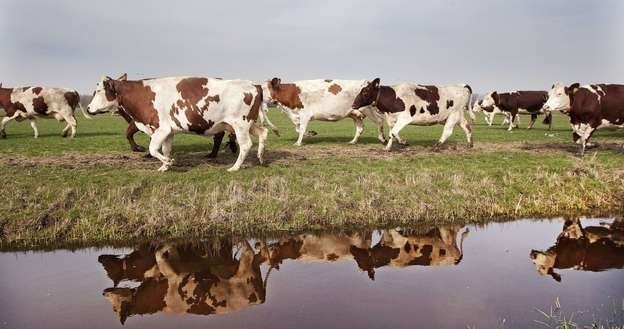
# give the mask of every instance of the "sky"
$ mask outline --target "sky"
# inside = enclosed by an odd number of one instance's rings
[[[441,0],[434,1],[402,0],[365,1],[349,0],[178,1],[162,0],[140,1],[108,0],[1,0],[0,5],[0,81],[6,86],[36,85],[74,88],[89,94],[103,75],[116,76],[127,72],[130,79],[187,75],[246,79],[262,81],[278,76],[284,81],[322,78],[341,79],[372,79],[380,76],[383,85],[407,81],[426,84],[469,83],[477,93],[493,90],[548,89],[555,82],[624,82],[624,1],[530,0],[487,0],[483,1]]]

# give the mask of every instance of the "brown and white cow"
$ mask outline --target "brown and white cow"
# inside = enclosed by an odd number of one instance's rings
[[[468,112],[472,95],[472,91],[469,85],[444,86],[422,85],[411,83],[403,83],[392,86],[380,85],[380,79],[376,78],[361,89],[352,105],[353,110],[366,106],[373,105],[386,116],[386,120],[390,128],[389,139],[385,149],[390,150],[395,137],[400,145],[408,143],[399,136],[400,131],[407,125],[425,125],[444,124],[444,130],[436,146],[442,145],[452,133],[455,126],[460,125],[465,132],[469,147],[472,147],[472,134],[470,125],[465,117],[465,112]]]
[[[145,265],[154,259],[154,267],[139,277],[140,285],[134,288],[116,287],[104,289],[103,295],[112,305],[115,312],[122,324],[131,316],[162,312],[172,314],[196,314],[205,315],[235,312],[251,306],[264,303],[266,294],[266,283],[262,280],[260,265],[265,259],[254,253],[248,242],[239,245],[240,257],[234,257],[231,244],[224,243],[216,253],[197,245],[179,245],[167,244],[158,248],[153,254],[143,256],[150,261],[138,262]]]
[[[5,125],[10,121],[15,119],[16,121],[29,120],[34,133],[34,137],[37,138],[39,134],[36,124],[36,118],[53,118],[61,122],[66,122],[67,124],[62,133],[65,138],[70,130],[71,132],[70,137],[75,137],[77,123],[74,114],[76,108],[80,107],[85,118],[89,118],[80,105],[80,96],[78,92],[74,90],[58,88],[30,87],[4,88],[0,85],[0,107],[4,108],[6,115],[0,122],[0,137],[6,138]]]
[[[463,257],[463,241],[469,233],[468,228],[461,233],[459,248],[456,243],[456,239],[461,227],[439,227],[431,230],[423,235],[406,234],[397,230],[385,230],[382,234],[381,241],[371,248],[365,249],[352,247],[351,251],[360,268],[368,273],[369,277],[374,281],[375,269],[385,266],[398,267],[403,267],[415,265],[424,266],[435,266],[456,265],[460,263]]]
[[[547,91],[516,91],[505,93],[500,93],[494,91],[486,95],[483,99],[475,103],[473,107],[472,112],[482,111],[490,115],[488,123],[491,126],[494,114],[501,113],[505,115],[509,125],[508,130],[512,130],[516,126],[519,119],[519,114],[527,114],[531,115],[531,121],[527,129],[532,129],[538,116],[544,112],[543,107],[549,97]],[[552,114],[547,112],[543,123],[549,125],[549,131],[552,126]]]
[[[92,114],[114,110],[120,106],[131,117],[138,129],[151,137],[149,148],[150,154],[162,162],[159,172],[168,170],[174,162],[171,153],[174,134],[180,132],[213,135],[226,131],[235,133],[240,147],[238,158],[233,166],[227,171],[236,171],[240,168],[252,145],[250,133],[259,137],[258,160],[263,164],[263,154],[268,130],[255,122],[264,121],[265,111],[263,104],[262,88],[246,80],[227,80],[199,77],[173,77],[134,81],[123,79],[113,79],[106,77],[100,81],[87,110]]]
[[[356,128],[354,138],[348,143],[356,144],[364,128],[364,120],[367,116],[375,123],[378,129],[378,139],[385,144],[385,138],[383,130],[383,117],[372,108],[352,109],[351,105],[360,89],[367,83],[363,80],[305,80],[288,83],[282,83],[280,78],[274,78],[267,82],[267,91],[266,96],[268,101],[276,102],[294,124],[299,137],[294,145],[301,146],[304,135],[306,135],[308,123],[312,120],[327,121],[335,122],[348,117],[353,120]]]
[[[119,107],[116,112],[120,116],[129,124],[126,130],[126,138],[130,145],[131,150],[134,152],[144,152],[147,150],[145,148],[137,143],[134,138],[135,134],[140,131],[137,127],[132,118],[122,107]],[[213,138],[213,147],[210,154],[207,156],[210,158],[216,158],[217,155],[220,148],[220,146],[225,135],[225,132],[220,132],[222,133],[215,134]],[[236,153],[238,150],[234,133],[229,135],[229,140],[227,144],[232,153]],[[127,80],[127,74],[124,74],[116,80]],[[150,157],[149,152],[146,156]],[[144,81],[150,79],[142,79]]]
[[[573,138],[576,143],[580,145],[580,154],[584,154],[586,147],[593,146],[588,141],[596,129],[607,127],[624,127],[624,85],[618,84],[600,84],[580,85],[578,82],[566,87],[563,83],[556,83],[552,87],[548,94],[548,99],[544,107],[544,111],[560,111],[570,115],[570,123],[573,130]]]
[[[530,257],[540,275],[549,275],[557,281],[561,281],[561,275],[555,272],[555,269],[565,269],[572,268],[576,270],[597,272],[615,268],[624,268],[624,222],[623,218],[617,218],[610,225],[583,227],[579,219],[565,221],[562,232],[557,239],[555,245],[545,251],[531,250]]]

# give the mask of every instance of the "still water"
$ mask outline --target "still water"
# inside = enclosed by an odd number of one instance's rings
[[[75,251],[0,253],[0,328],[272,328],[464,328],[468,326],[480,328],[508,327],[541,327],[533,320],[545,320],[536,309],[548,311],[557,299],[564,311],[577,312],[575,319],[580,322],[597,317],[611,317],[612,306],[619,308],[620,322],[624,294],[624,223],[621,219],[598,219],[521,221],[483,226],[441,227],[417,233],[399,229],[343,234],[304,234],[267,241],[217,239],[204,242],[142,245],[132,249],[86,249]]]

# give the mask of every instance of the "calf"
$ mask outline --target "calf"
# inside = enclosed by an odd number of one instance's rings
[[[554,269],[565,269],[572,268],[576,270],[591,271],[595,272],[624,267],[624,222],[621,217],[610,224],[601,226],[582,227],[579,219],[565,221],[562,232],[557,239],[555,245],[545,251],[531,250],[530,257],[540,275],[549,275],[557,281],[561,281],[561,277]]]
[[[544,114],[543,107],[548,97],[547,91],[517,91],[506,93],[499,93],[495,91],[488,94],[481,100],[475,103],[473,107],[473,112],[482,111],[489,114],[489,119],[488,124],[491,125],[495,114],[500,113],[504,114],[509,122],[508,130],[512,130],[516,124],[516,120],[519,119],[518,114],[531,114],[531,121],[527,129],[532,129],[539,114]],[[552,117],[551,113],[547,113],[543,123],[549,125],[549,130],[551,130],[552,122]]]
[[[548,94],[548,99],[544,107],[544,111],[560,111],[570,115],[570,121],[573,131],[573,138],[576,143],[580,145],[580,154],[584,154],[586,147],[593,146],[588,141],[596,129],[611,126],[624,127],[624,85],[614,84],[593,84],[580,86],[578,82],[568,86],[558,83],[553,85]]]
[[[35,120],[39,117],[48,118],[54,118],[60,122],[67,122],[66,126],[63,130],[63,137],[66,137],[69,131],[71,131],[70,137],[75,137],[77,123],[74,114],[76,108],[80,107],[85,118],[89,118],[80,105],[80,97],[77,91],[68,89],[35,87],[5,88],[0,83],[0,107],[4,108],[6,115],[0,123],[0,137],[6,138],[5,125],[14,118],[16,121],[29,120],[34,133],[34,137],[38,138],[38,131]]]
[[[459,124],[465,132],[469,147],[472,147],[472,137],[471,128],[465,116],[465,112],[469,110],[469,107],[472,91],[468,85],[444,86],[421,85],[410,83],[404,83],[392,86],[380,86],[380,79],[377,78],[364,86],[356,97],[352,105],[352,109],[358,109],[365,106],[374,105],[380,112],[385,114],[387,122],[390,128],[389,139],[385,149],[390,150],[395,137],[400,144],[408,144],[398,134],[406,125],[423,125],[444,124],[444,130],[436,146],[442,145],[452,133],[455,126]]]
[[[378,126],[378,139],[385,143],[385,138],[383,130],[383,117],[369,106],[362,109],[352,109],[351,105],[359,90],[365,85],[365,81],[361,80],[310,80],[296,81],[292,83],[282,83],[278,77],[267,82],[267,96],[269,101],[276,102],[294,124],[299,137],[294,145],[301,146],[303,138],[306,133],[308,124],[311,120],[328,121],[337,121],[348,117],[353,120],[356,128],[354,138],[348,143],[356,144],[364,128],[363,118],[368,117]]]
[[[93,98],[87,110],[91,114],[109,111],[121,107],[131,117],[137,128],[151,137],[149,148],[150,154],[162,162],[159,171],[167,171],[173,163],[171,152],[174,133],[181,132],[205,135],[215,135],[224,131],[235,132],[240,146],[239,154],[235,164],[227,171],[236,171],[240,168],[252,145],[250,133],[259,137],[258,160],[263,164],[263,154],[268,130],[255,122],[259,119],[262,123],[266,108],[262,106],[263,100],[262,88],[244,80],[226,80],[198,77],[174,77],[132,81],[124,79],[113,79],[106,77],[99,82]]]

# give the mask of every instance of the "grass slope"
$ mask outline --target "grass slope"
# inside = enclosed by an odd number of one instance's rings
[[[480,116],[473,126],[475,148],[467,151],[463,131],[457,128],[442,152],[431,152],[430,147],[439,137],[443,126],[407,127],[401,135],[411,144],[386,153],[376,139],[374,126],[369,122],[359,145],[347,145],[353,134],[353,123],[349,120],[332,123],[313,122],[309,128],[320,134],[306,139],[302,148],[292,146],[296,138],[292,125],[280,111],[271,111],[270,116],[280,129],[283,137],[270,136],[267,149],[268,166],[259,166],[254,154],[250,154],[243,169],[235,174],[224,171],[234,160],[234,156],[224,149],[216,162],[205,158],[211,146],[211,139],[190,135],[177,135],[174,142],[175,169],[167,173],[157,173],[158,162],[131,153],[124,137],[126,124],[120,117],[104,115],[92,120],[79,119],[78,134],[74,140],[60,138],[61,124],[51,120],[39,120],[40,139],[34,140],[29,124],[11,122],[7,128],[8,138],[0,141],[0,240],[0,249],[15,249],[130,242],[145,239],[187,238],[218,234],[246,235],[315,230],[338,230],[361,229],[393,225],[414,226],[477,222],[525,217],[547,217],[578,214],[613,214],[622,212],[624,196],[624,131],[599,131],[595,137],[602,147],[582,159],[575,156],[566,117],[556,115],[553,131],[547,135],[545,127],[538,122],[533,130],[519,129],[509,133],[499,125],[487,127]],[[147,145],[147,137],[137,134],[139,143]],[[522,117],[524,127],[528,117]]]

